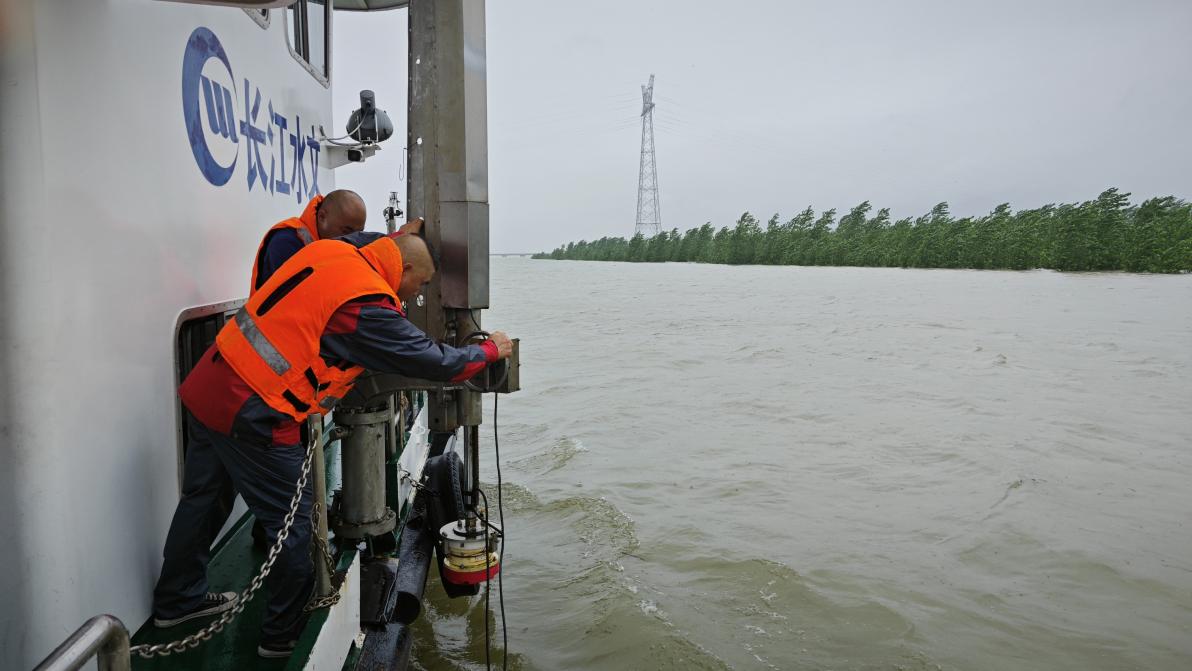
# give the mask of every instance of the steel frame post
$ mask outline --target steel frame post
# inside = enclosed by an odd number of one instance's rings
[[[476,310],[489,307],[489,265],[485,4],[483,0],[411,0],[409,7],[410,40],[408,134],[409,159],[408,206],[411,216],[425,219],[426,238],[441,252],[441,269],[426,291],[424,308],[410,313],[430,336],[457,344],[472,330]],[[431,430],[453,432],[459,427],[479,424],[478,400],[465,391],[433,392],[430,407]]]

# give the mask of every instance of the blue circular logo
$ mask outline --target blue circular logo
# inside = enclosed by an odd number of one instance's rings
[[[239,135],[236,122],[237,96],[231,67],[225,50],[213,32],[205,27],[198,27],[191,34],[188,40],[183,61],[181,84],[184,120],[193,155],[200,170],[211,184],[222,187],[232,176],[238,157]]]

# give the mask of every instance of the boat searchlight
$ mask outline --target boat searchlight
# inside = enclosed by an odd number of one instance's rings
[[[374,143],[386,141],[393,134],[394,128],[393,124],[386,112],[376,108],[374,91],[363,89],[360,93],[360,101],[361,107],[352,113],[347,125],[347,131],[349,136],[361,143],[370,142]]]

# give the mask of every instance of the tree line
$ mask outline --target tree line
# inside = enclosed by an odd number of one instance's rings
[[[946,203],[940,203],[923,216],[892,221],[887,207],[875,211],[867,200],[838,218],[835,208],[817,214],[811,207],[783,222],[776,213],[764,226],[747,211],[730,227],[715,228],[710,222],[681,234],[676,228],[649,238],[639,234],[629,239],[613,237],[571,243],[533,258],[637,262],[686,262],[732,264],[867,266],[930,268],[1021,269],[1045,268],[1066,271],[1121,271],[1167,273],[1192,271],[1192,205],[1171,196],[1152,198],[1134,206],[1117,188],[1105,191],[1094,200],[1014,211],[1004,203],[985,216],[953,218]]]

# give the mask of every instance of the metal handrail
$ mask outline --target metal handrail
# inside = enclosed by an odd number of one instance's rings
[[[130,643],[128,630],[120,620],[112,615],[105,614],[92,617],[52,652],[36,667],[34,671],[74,671],[82,667],[94,656],[97,660],[99,671],[130,671]]]

